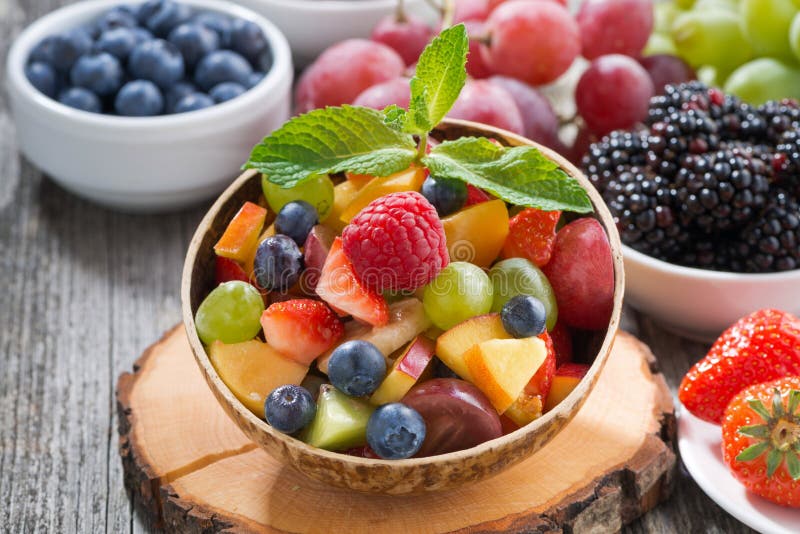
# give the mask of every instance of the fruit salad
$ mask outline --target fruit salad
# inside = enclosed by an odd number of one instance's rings
[[[723,460],[733,474],[748,490],[780,505],[800,507],[800,373],[800,319],[789,313],[772,309],[763,309],[741,319],[722,334],[713,345],[706,356],[691,368],[681,383],[678,395],[684,407],[696,417],[721,426]]]
[[[296,117],[255,147],[247,166],[261,172],[263,195],[242,204],[215,245],[216,284],[197,308],[194,326],[219,376],[241,403],[272,427],[318,448],[371,458],[394,459],[435,455],[470,448],[531,423],[570,394],[588,370],[592,359],[591,341],[606,334],[613,310],[615,279],[609,240],[581,186],[533,147],[506,148],[487,138],[466,137],[434,143],[429,134],[449,110],[465,81],[468,42],[463,24],[445,30],[424,50],[411,85],[411,111],[334,106]]]
[[[205,108],[234,99],[259,83],[273,63],[268,41],[260,26],[251,21],[209,11],[197,11],[188,5],[170,0],[149,0],[137,5],[123,4],[108,10],[86,25],[46,37],[33,48],[25,68],[26,77],[37,90],[63,104],[84,111],[135,117],[188,112]]]

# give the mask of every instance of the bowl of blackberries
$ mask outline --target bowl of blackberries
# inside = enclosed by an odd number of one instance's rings
[[[97,0],[75,3],[46,15],[23,31],[10,49],[7,65],[8,88],[20,148],[25,156],[65,188],[94,201],[114,207],[142,211],[155,211],[190,205],[215,195],[234,179],[237,167],[246,159],[252,145],[288,119],[293,71],[288,43],[279,30],[265,18],[240,6],[215,0],[148,0],[143,3],[121,3],[117,0]]]
[[[699,339],[713,339],[738,317],[767,306],[800,313],[800,105],[796,100],[770,101],[757,107],[696,81],[666,87],[664,93],[651,99],[647,119],[641,127],[630,131],[614,131],[591,146],[583,161],[583,168],[608,205],[614,217],[624,245],[627,278],[626,301],[680,333]]]

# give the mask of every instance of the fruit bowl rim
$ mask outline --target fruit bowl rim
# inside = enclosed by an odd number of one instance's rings
[[[86,111],[70,107],[42,93],[31,84],[24,72],[31,52],[38,42],[52,33],[44,33],[50,30],[64,31],[80,28],[82,23],[65,28],[61,27],[62,19],[69,19],[74,22],[84,18],[84,23],[102,14],[105,10],[128,4],[120,0],[86,0],[63,6],[44,15],[25,27],[14,40],[7,56],[6,85],[14,87],[30,104],[47,112],[88,127],[120,129],[134,131],[164,128],[183,129],[216,120],[223,120],[229,115],[258,105],[262,98],[278,91],[284,73],[293,70],[289,44],[282,32],[273,22],[257,12],[240,5],[220,0],[176,0],[202,12],[212,12],[255,22],[264,32],[272,52],[273,63],[260,81],[236,98],[203,109],[187,112],[144,117],[130,117]],[[135,0],[134,5],[140,4],[145,0]]]
[[[331,462],[320,470],[330,469],[337,463],[355,466],[381,466],[399,469],[409,469],[446,463],[453,464],[522,440],[523,436],[548,426],[556,418],[565,414],[568,421],[577,413],[591,390],[608,358],[620,324],[625,280],[621,241],[610,212],[599,194],[580,170],[555,151],[511,132],[471,121],[444,119],[432,134],[450,128],[468,130],[473,134],[498,139],[508,146],[533,146],[558,165],[568,175],[578,180],[589,195],[595,210],[587,216],[594,216],[603,226],[609,241],[614,269],[614,300],[611,319],[588,371],[573,391],[554,408],[530,423],[512,432],[463,450],[425,457],[394,460],[364,458],[314,447],[292,436],[279,432],[244,406],[221,380],[197,334],[191,300],[194,267],[204,238],[224,205],[250,180],[259,173],[252,170],[244,172],[220,195],[201,221],[189,245],[182,274],[181,299],[184,325],[196,361],[210,388],[230,417],[230,408],[255,428],[280,443],[281,453],[296,460],[297,454],[287,453],[285,449],[298,449],[302,452]],[[528,446],[525,457],[538,450]],[[392,493],[372,489],[371,493]],[[239,421],[235,421],[236,426],[242,427]]]
[[[638,251],[627,245],[622,244],[623,255],[626,261],[634,262],[665,274],[673,274],[710,282],[738,282],[747,281],[768,283],[800,280],[800,269],[765,273],[739,273],[727,271],[717,271],[679,265],[655,258]]]

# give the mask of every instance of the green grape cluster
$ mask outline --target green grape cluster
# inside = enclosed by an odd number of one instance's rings
[[[671,0],[656,3],[654,32],[645,50],[645,55],[666,54],[677,55],[697,70],[698,77],[707,84],[719,86],[752,104],[761,104],[767,100],[800,99],[800,0]]]

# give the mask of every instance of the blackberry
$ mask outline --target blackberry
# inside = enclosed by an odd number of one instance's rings
[[[781,180],[789,187],[800,193],[800,128],[783,132],[780,142],[777,146],[775,155],[773,161],[773,167]]]
[[[670,205],[669,190],[662,177],[635,167],[620,173],[614,180],[609,182],[603,194],[604,199],[613,215],[622,239],[626,244],[643,253],[669,261],[680,249],[682,243],[686,238]]]
[[[781,143],[782,136],[785,132],[800,129],[800,103],[793,100],[786,100],[782,101],[769,101],[758,108],[758,110],[766,122],[766,141],[773,145],[777,145]]]
[[[709,270],[742,272],[744,268],[743,262],[736,259],[734,246],[735,242],[730,236],[701,237],[694,237],[686,241],[681,250],[673,260],[674,263],[685,266]]]
[[[787,191],[778,189],[771,197],[768,205],[761,215],[741,232],[739,242],[736,248],[737,259],[744,263],[746,272],[770,272],[791,270],[800,268],[800,202]]]
[[[664,94],[653,97],[650,101],[648,116],[646,124],[651,125],[662,121],[671,114],[677,111],[692,109],[708,110],[712,103],[712,97],[716,94],[700,81],[691,81],[686,83],[667,85],[664,90]]]
[[[647,146],[647,137],[645,133],[622,131],[612,131],[599,142],[592,145],[583,159],[582,165],[594,186],[602,193],[608,183],[617,173],[621,169],[633,166],[642,166],[646,163],[645,154]]]
[[[757,161],[739,151],[729,149],[705,154],[687,156],[675,178],[673,186],[676,204],[679,208],[680,222],[705,234],[712,234],[731,230],[744,226],[752,220],[765,205],[770,183],[765,175],[767,168],[760,160]]]
[[[647,163],[651,169],[667,179],[675,176],[679,170],[683,156],[687,153],[700,154],[717,148],[719,144],[716,125],[705,112],[694,109],[673,111],[660,122],[653,124],[650,129],[651,133],[647,140]]]

